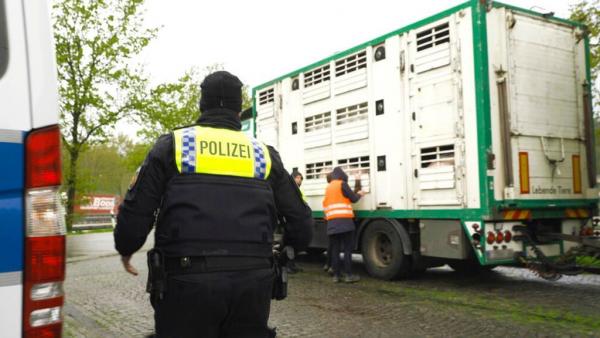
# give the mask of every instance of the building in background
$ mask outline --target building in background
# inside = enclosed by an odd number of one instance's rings
[[[75,209],[75,218],[73,226],[73,229],[79,230],[108,228],[114,228],[118,206],[120,202],[120,197],[116,195],[102,194],[90,194],[82,197],[79,203],[76,204]]]

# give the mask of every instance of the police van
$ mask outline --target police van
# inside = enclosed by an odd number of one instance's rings
[[[568,264],[558,264],[551,258],[563,255],[580,242],[600,250],[599,233],[591,219],[597,212],[596,175],[588,32],[582,24],[494,1],[471,0],[262,84],[253,89],[255,130],[259,139],[278,148],[288,170],[298,170],[304,173],[303,191],[316,219],[313,251],[327,247],[322,201],[327,184],[325,175],[338,165],[351,176],[360,175],[363,189],[369,193],[354,206],[357,226],[356,245],[370,274],[387,279],[446,264],[460,271],[485,270],[501,264],[525,264],[543,277],[553,279],[563,274],[583,271]]]
[[[0,336],[9,338],[16,337],[60,337],[62,329],[63,285],[65,274],[65,230],[64,215],[57,189],[61,183],[60,136],[58,125],[58,98],[56,68],[50,17],[50,5],[48,1],[10,0],[0,0],[0,245]]]

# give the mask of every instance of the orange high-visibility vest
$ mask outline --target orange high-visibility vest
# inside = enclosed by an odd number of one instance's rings
[[[341,218],[354,218],[351,200],[343,195],[342,188],[343,180],[334,180],[329,183],[326,189],[325,197],[323,201],[324,212],[326,220]]]

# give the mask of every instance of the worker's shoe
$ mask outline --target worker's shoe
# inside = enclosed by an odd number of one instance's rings
[[[340,277],[338,276],[333,276],[332,282],[333,281],[335,283],[339,283],[340,281]]]
[[[360,277],[357,275],[346,275],[345,277],[344,275],[343,281],[346,283],[352,283],[356,282],[360,280]]]

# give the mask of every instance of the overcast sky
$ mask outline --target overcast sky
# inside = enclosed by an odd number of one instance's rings
[[[308,0],[301,1],[269,0],[238,1],[230,0],[207,1],[189,0],[146,0],[146,24],[151,27],[161,27],[157,38],[146,48],[137,61],[141,62],[155,84],[176,80],[187,70],[193,67],[201,69],[217,63],[240,78],[242,82],[251,88],[322,59],[395,30],[464,2],[460,0]],[[568,18],[569,6],[576,0],[506,0],[510,4],[543,12],[552,11],[559,17]],[[123,133],[136,139],[136,126],[122,120],[117,126],[117,133]]]
[[[140,57],[155,82],[174,81],[186,70],[194,66],[201,68],[217,63],[224,64],[225,69],[237,75],[246,84],[253,87],[331,55],[367,41],[464,2],[459,0],[361,0],[311,0],[297,1],[275,0],[236,1],[230,0],[208,1],[186,0],[146,0],[147,25],[162,27],[156,40],[151,43]],[[569,4],[576,2],[571,0],[509,0],[505,2],[528,9],[537,6],[537,11],[554,11],[558,17],[568,17]]]

